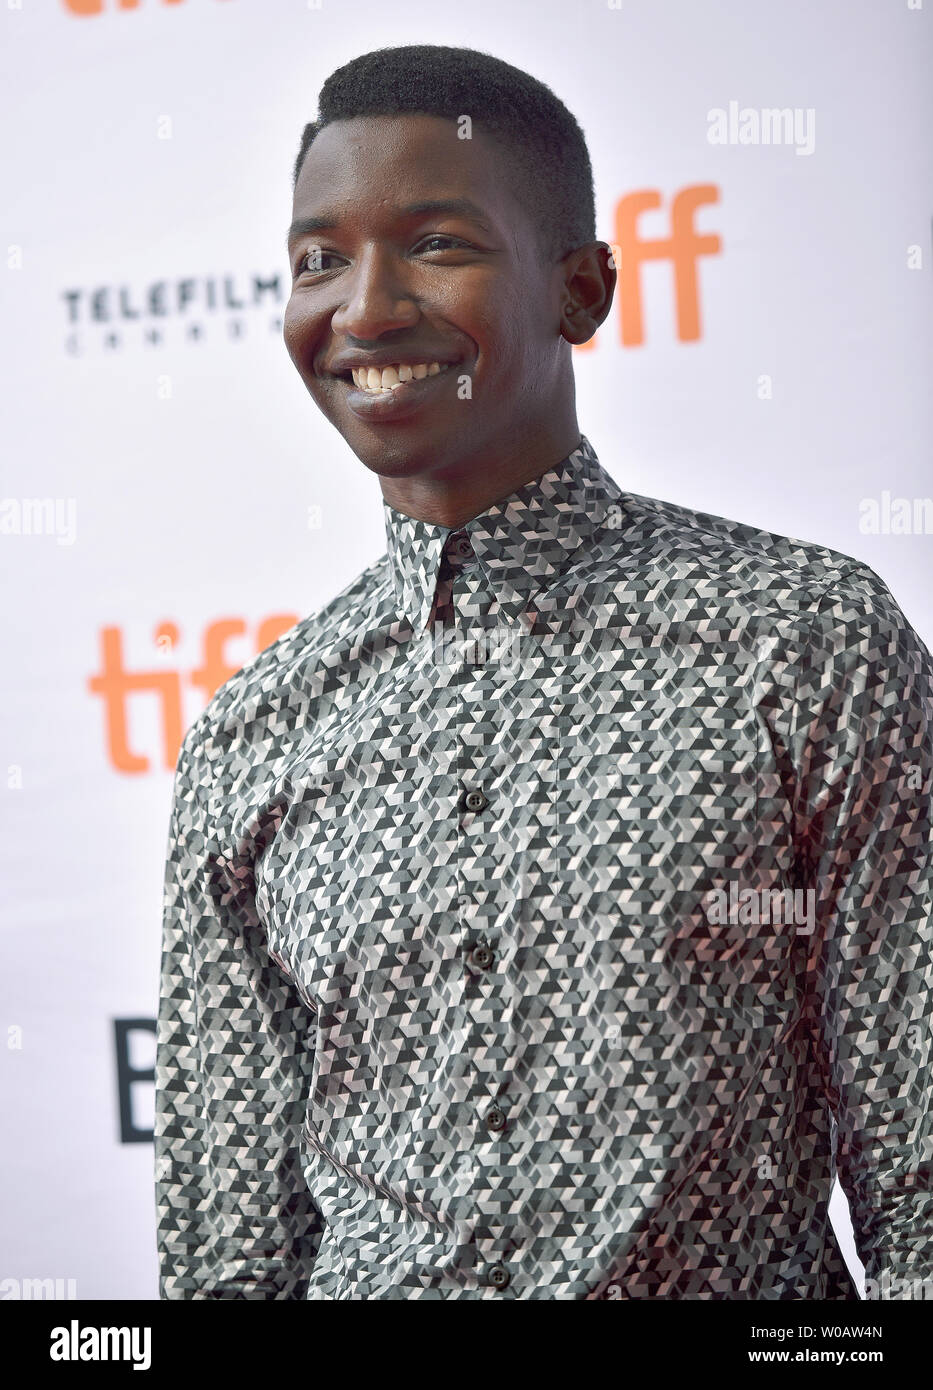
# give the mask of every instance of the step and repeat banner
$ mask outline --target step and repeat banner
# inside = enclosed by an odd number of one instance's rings
[[[925,642],[933,645],[930,234],[933,20],[932,0],[484,0],[387,5],[366,0],[7,0],[0,15],[2,287],[2,667],[3,903],[0,1299],[157,1297],[151,1136],[162,879],[175,758],[185,729],[225,678],[300,618],[318,609],[386,549],[378,483],[315,409],[282,344],[292,164],[324,78],[349,58],[378,47],[423,41],[481,48],[542,78],[576,115],[591,146],[600,237],[616,246],[621,271],[614,309],[591,343],[575,351],[579,424],[621,486],[830,546],[864,560],[882,575]],[[836,1192],[832,1214],[857,1277],[844,1200]]]

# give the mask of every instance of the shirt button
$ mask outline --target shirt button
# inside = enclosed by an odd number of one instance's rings
[[[503,1130],[506,1125],[506,1117],[504,1112],[498,1106],[494,1106],[486,1113],[485,1120],[486,1127],[492,1132],[498,1132]]]
[[[451,537],[449,549],[452,556],[461,560],[466,560],[473,557],[473,548],[465,532],[460,532],[455,534]]]
[[[493,964],[495,957],[495,953],[493,949],[486,945],[480,944],[473,948],[468,958],[470,963],[476,968],[483,971],[488,970]]]
[[[483,810],[488,804],[488,799],[482,791],[478,790],[472,790],[464,793],[461,802],[462,808],[473,813]]]
[[[488,1283],[495,1288],[502,1289],[506,1287],[510,1281],[510,1274],[507,1268],[500,1262],[489,1267],[487,1274]]]

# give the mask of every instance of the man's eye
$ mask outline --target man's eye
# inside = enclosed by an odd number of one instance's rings
[[[296,269],[298,274],[322,271],[328,267],[323,263],[332,257],[336,258],[337,254],[321,248],[315,248],[301,256]]]
[[[463,247],[468,244],[455,237],[443,234],[433,234],[424,238],[420,244],[422,246],[429,242],[444,242],[455,247]]]
[[[328,269],[326,262],[331,259],[343,260],[338,254],[322,248],[315,248],[303,254],[298,263],[296,274],[323,272]],[[417,249],[438,250],[467,248],[469,244],[456,237],[443,234],[432,234],[422,239]],[[431,245],[435,243],[442,243],[439,245]]]

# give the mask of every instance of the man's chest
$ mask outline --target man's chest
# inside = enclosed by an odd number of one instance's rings
[[[270,766],[279,826],[255,866],[256,904],[275,948],[315,1005],[353,1000],[353,1010],[375,1017],[390,997],[411,1011],[459,999],[471,980],[465,962],[477,944],[490,945],[515,982],[556,973],[593,991],[606,986],[619,997],[638,984],[695,999],[714,976],[757,1011],[784,991],[785,928],[710,923],[708,892],[731,880],[757,888],[786,879],[792,863],[788,812],[759,695],[760,666],[749,643],[721,644],[699,639],[656,646],[622,641],[598,649],[526,650],[513,660],[481,654],[400,663],[332,702],[327,718],[305,740],[295,738]]]

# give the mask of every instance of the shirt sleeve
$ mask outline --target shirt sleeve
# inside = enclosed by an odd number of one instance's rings
[[[300,1172],[301,1132],[313,1061],[313,1019],[270,954],[253,900],[251,867],[220,855],[209,809],[210,763],[192,753],[202,721],[196,721],[183,745],[176,770],[166,866],[155,1079],[154,1147],[160,1296],[165,1299],[303,1299],[323,1226]]]
[[[853,573],[822,601],[797,699],[802,774],[795,820],[815,906],[815,929],[809,955],[814,1049],[834,1124],[837,1175],[848,1198],[856,1248],[865,1267],[867,1296],[885,1298],[924,1297],[915,1281],[933,1279],[933,1141],[931,1137],[931,1013],[933,1009],[933,816],[933,666],[930,655],[879,578],[868,567],[853,561]]]

